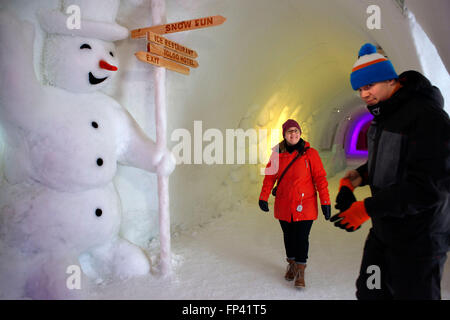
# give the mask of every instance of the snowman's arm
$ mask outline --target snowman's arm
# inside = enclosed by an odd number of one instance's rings
[[[162,150],[158,150],[156,143],[146,135],[139,125],[127,111],[121,108],[118,112],[116,127],[119,128],[117,137],[118,141],[118,162],[123,165],[135,167],[151,172],[156,172],[158,166],[164,156],[168,152],[166,149]]]
[[[36,78],[33,65],[34,29],[31,23],[19,21],[13,13],[5,10],[0,10],[0,86],[1,108],[12,108],[6,112],[28,112],[39,102],[35,101],[40,98],[42,90],[40,85]]]

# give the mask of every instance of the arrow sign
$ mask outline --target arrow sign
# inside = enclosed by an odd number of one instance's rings
[[[216,26],[222,24],[227,19],[222,16],[218,15],[184,21],[167,24],[137,29],[131,31],[131,38],[140,38],[145,36],[148,31],[150,31],[159,34],[165,34],[185,31]]]
[[[147,51],[155,54],[169,59],[191,67],[196,68],[198,67],[198,63],[194,60],[184,56],[178,53],[173,51],[154,44],[152,43],[148,43],[147,46]]]
[[[193,58],[197,58],[198,56],[197,52],[173,41],[167,39],[163,37],[162,36],[148,30],[147,35],[147,41],[152,42],[157,44],[162,45],[167,48],[173,50],[177,52]]]
[[[170,70],[178,72],[189,76],[190,70],[189,68],[179,64],[170,60],[165,59],[161,57],[153,55],[149,53],[141,51],[135,53],[136,57],[140,60],[147,63],[155,65],[160,67],[164,67]]]

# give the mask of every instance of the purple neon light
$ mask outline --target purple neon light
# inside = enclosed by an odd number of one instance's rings
[[[366,113],[360,117],[355,123],[356,123],[351,131],[351,135],[350,144],[348,147],[347,151],[347,155],[354,156],[367,156],[369,152],[365,151],[357,150],[357,145],[358,137],[362,128],[365,124],[373,119],[373,117],[370,113]]]

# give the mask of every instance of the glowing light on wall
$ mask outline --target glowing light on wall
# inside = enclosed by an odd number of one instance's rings
[[[302,138],[307,140],[308,129],[304,124],[300,115],[301,105],[297,104],[293,105],[290,96],[284,92],[275,92],[267,101],[257,117],[257,124],[256,128],[261,129],[266,129],[268,133],[267,139],[265,136],[263,140],[271,140],[269,141],[259,141],[259,148],[265,149],[265,157],[268,161],[272,152],[272,148],[283,139],[282,132],[282,124],[288,119],[294,119],[298,121],[302,129]]]
[[[366,123],[371,121],[374,117],[369,113],[365,113],[356,120],[349,133],[350,133],[350,140],[346,151],[347,155],[352,156],[364,157],[368,155],[368,152],[363,150],[358,150],[357,147],[358,138],[361,131],[361,130]]]

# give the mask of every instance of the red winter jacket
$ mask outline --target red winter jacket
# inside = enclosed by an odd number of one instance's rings
[[[321,205],[329,205],[330,203],[326,173],[319,155],[315,149],[311,148],[309,143],[305,142],[303,154],[293,163],[284,176],[276,192],[274,214],[276,219],[287,221],[316,220],[318,215],[317,192],[319,193],[320,201]],[[298,153],[297,149],[291,153],[287,152],[285,142],[284,140],[273,148],[273,151],[265,170],[265,176],[259,200],[269,201],[268,200],[274,185],[277,180],[287,166],[295,157]],[[303,206],[301,212],[296,211],[299,205]],[[277,170],[277,161],[279,165]]]

